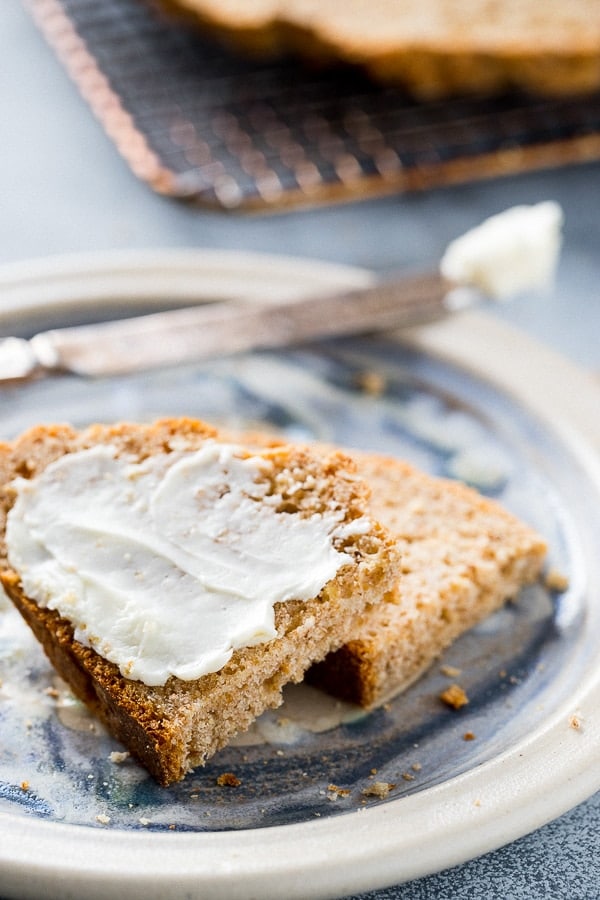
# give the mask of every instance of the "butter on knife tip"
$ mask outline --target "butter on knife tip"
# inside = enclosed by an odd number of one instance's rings
[[[28,340],[10,337],[0,341],[0,383],[62,371],[85,376],[107,376],[182,364],[250,350],[279,348],[312,340],[409,327],[434,321],[486,299],[506,299],[524,291],[542,288],[552,282],[561,248],[562,209],[556,203],[549,201],[531,206],[516,206],[488,219],[449,244],[437,271],[378,281],[364,288],[323,295],[315,294],[284,302],[248,304],[230,301],[191,307],[90,325],[60,328],[38,333]]]
[[[440,264],[440,272],[450,283],[477,288],[489,299],[505,300],[525,291],[544,289],[552,284],[558,263],[562,242],[563,211],[557,202],[546,201],[533,205],[515,206],[489,218],[448,245]]]

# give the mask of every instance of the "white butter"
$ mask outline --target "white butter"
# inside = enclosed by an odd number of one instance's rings
[[[475,287],[493,299],[506,299],[523,291],[548,287],[552,282],[560,254],[563,216],[560,206],[556,202],[549,201],[530,206],[517,206],[491,217],[450,244],[441,260],[440,271],[444,278],[456,285]]]
[[[40,605],[55,609],[74,626],[75,638],[117,665],[124,676],[153,685],[164,684],[170,675],[189,681],[222,668],[235,650],[275,638],[274,604],[291,599],[307,600],[315,596],[351,557],[334,549],[333,538],[349,533],[338,511],[306,517],[276,511],[280,496],[267,496],[270,463],[257,456],[240,458],[232,446],[210,442],[197,452],[162,454],[138,463],[118,457],[113,447],[102,446],[63,456],[33,480],[16,480],[17,499],[8,517],[6,533],[9,563],[20,573],[25,593]],[[360,518],[355,524],[358,534],[366,522]]]

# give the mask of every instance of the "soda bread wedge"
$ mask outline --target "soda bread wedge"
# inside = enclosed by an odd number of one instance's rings
[[[359,474],[371,485],[373,514],[396,536],[401,556],[395,602],[386,602],[367,611],[356,637],[310,670],[309,681],[341,698],[369,708],[376,707],[411,685],[456,638],[517,595],[523,586],[538,579],[546,554],[546,543],[534,530],[494,502],[462,484],[425,475],[404,462],[376,455],[353,453]]]
[[[305,56],[341,60],[366,67],[378,80],[402,84],[419,96],[440,96],[463,91],[485,92],[515,86],[553,95],[592,90],[600,86],[600,5],[594,0],[502,0],[344,0],[169,0],[170,4],[185,9],[203,24],[241,47],[265,54],[291,50]]]
[[[279,706],[283,684],[301,680],[308,667],[349,640],[367,606],[382,602],[397,580],[398,558],[395,543],[370,515],[369,492],[345,454],[279,446],[252,450],[223,441],[215,430],[195,420],[177,419],[142,425],[93,426],[78,432],[67,426],[38,426],[0,449],[0,568],[2,585],[45,649],[53,665],[74,691],[163,786],[178,780],[247,727],[266,708]],[[197,613],[196,590],[202,597],[201,613]]]

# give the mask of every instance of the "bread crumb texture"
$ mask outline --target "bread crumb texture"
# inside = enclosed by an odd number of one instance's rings
[[[459,483],[426,475],[408,464],[390,458],[354,452],[358,473],[372,488],[371,507],[376,518],[395,536],[401,559],[395,591],[386,602],[368,609],[353,639],[309,672],[311,682],[345,700],[369,708],[380,706],[413,683],[456,638],[501,607],[508,600],[517,597],[522,587],[539,579],[547,550],[545,541],[533,529],[493,501]],[[445,664],[440,670],[448,677],[456,679],[461,669]]]

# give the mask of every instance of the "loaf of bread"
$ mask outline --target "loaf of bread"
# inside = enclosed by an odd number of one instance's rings
[[[335,530],[328,533],[328,552],[340,554],[342,561],[317,593],[298,600],[296,594],[274,603],[273,623],[275,635],[252,644],[234,646],[221,668],[190,679],[170,674],[162,684],[131,677],[135,660],[124,664],[109,660],[111,641],[60,613],[57,598],[40,586],[41,597],[27,596],[22,585],[37,582],[25,564],[20,572],[13,563],[21,551],[20,534],[28,519],[17,512],[22,497],[36,496],[52,484],[53,496],[67,497],[65,478],[69,465],[78,465],[85,478],[90,463],[89,484],[68,489],[78,500],[79,513],[65,516],[67,537],[72,526],[90,530],[90,556],[81,561],[82,575],[94,589],[95,555],[110,552],[112,536],[119,543],[119,527],[114,536],[103,527],[112,510],[94,509],[98,481],[113,478],[106,472],[99,477],[93,467],[98,465],[98,447],[105,466],[105,458],[127,464],[126,473],[132,484],[156,463],[172,455],[184,463],[208,446],[211,453],[229,445],[209,426],[187,419],[163,420],[150,425],[97,425],[78,432],[68,426],[38,426],[10,444],[0,444],[0,582],[41,643],[55,668],[76,694],[163,786],[185,777],[237,733],[247,728],[256,716],[280,703],[284,683],[300,681],[309,666],[344,644],[357,631],[358,621],[369,605],[384,602],[388,592],[395,587],[399,562],[394,542],[370,515],[369,492],[345,454],[279,446],[252,451],[236,445],[228,464],[257,466],[260,474],[250,492],[250,502],[261,505],[261,515],[293,518],[293,529],[302,529],[298,522],[310,522],[310,528],[335,520]],[[255,579],[251,554],[234,558],[234,569],[241,558],[241,580]],[[152,584],[168,617],[173,587]],[[273,572],[285,567],[285,548],[272,541]],[[230,546],[229,524],[211,536],[216,556],[223,541]],[[226,465],[222,483],[216,484],[215,503],[231,492]],[[68,589],[61,598],[63,609],[70,610],[70,575],[78,565],[65,566]],[[152,566],[130,575],[153,582]],[[236,521],[233,511],[231,528],[243,536],[245,524]],[[294,571],[303,576],[304,558],[294,560]],[[142,657],[147,623],[143,625],[138,651]],[[34,549],[34,562],[53,563]],[[55,527],[51,523],[48,547],[54,547]],[[46,503],[46,515],[53,520],[54,508]],[[34,544],[39,534],[31,524]],[[194,623],[183,622],[193,633]],[[122,573],[117,572],[117,594]],[[174,511],[175,528],[180,510]]]
[[[191,13],[204,25],[245,49],[264,54],[292,51],[308,56],[339,60],[363,66],[379,80],[401,84],[420,96],[437,96],[466,91],[486,92],[517,86],[548,94],[589,91],[600,86],[600,5],[594,0],[500,0],[343,0],[168,0]]]
[[[354,639],[311,669],[308,680],[341,698],[369,708],[382,704],[414,682],[457,637],[503,605],[506,600],[516,597],[523,586],[538,579],[547,551],[544,540],[532,529],[496,503],[463,484],[423,474],[404,462],[371,454],[353,453],[359,473],[371,486],[373,514],[396,536],[401,556],[395,599],[368,610]]]

